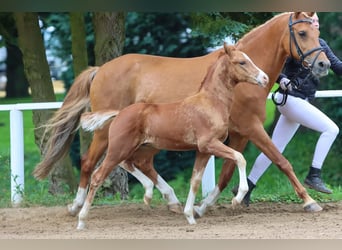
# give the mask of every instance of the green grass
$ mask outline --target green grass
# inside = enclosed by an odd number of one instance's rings
[[[31,174],[35,165],[40,161],[40,156],[38,148],[34,142],[34,127],[32,121],[32,111],[23,111],[24,124],[25,160],[25,190],[23,206],[44,206],[65,205],[71,202],[74,198],[74,194],[57,195],[51,195],[48,191],[49,184],[47,180],[42,181],[38,181],[33,178]],[[303,202],[296,195],[286,176],[280,172],[276,166],[272,165],[258,183],[256,188],[252,196],[252,202],[261,202],[265,201],[276,202],[292,202],[299,203]],[[287,148],[284,154],[292,164],[299,180],[303,181],[308,170],[318,135],[310,131],[297,133]],[[2,112],[0,118],[0,132],[1,136],[0,147],[0,207],[10,207],[10,147],[9,112]],[[329,170],[331,174],[327,171],[323,171],[323,177],[330,186],[334,193],[331,195],[322,194],[308,189],[310,195],[319,202],[326,202],[342,200],[341,173],[340,169],[341,163],[339,151],[333,147],[325,163],[324,169]],[[144,188],[139,184],[130,184],[129,200],[125,201],[121,201],[118,194],[113,197],[99,197],[95,200],[95,204],[118,204],[123,202],[128,203],[132,202],[139,203],[143,202]],[[174,189],[180,201],[184,203],[188,194],[192,165],[182,173],[178,175],[177,178],[168,182]],[[238,177],[236,170],[228,186],[221,195],[217,203],[230,203],[232,199],[231,188],[238,184]],[[244,154],[248,163],[247,168],[247,175],[259,152],[253,144],[248,144]],[[272,123],[275,108],[271,101],[267,101],[267,120],[264,122],[266,127]],[[157,189],[155,189],[152,204],[164,204],[165,202]],[[0,99],[0,104],[31,102],[30,98],[12,100]],[[216,163],[216,178],[217,180],[221,169],[222,160],[217,158]],[[198,202],[201,198],[201,189],[197,197]],[[331,170],[336,169],[335,173]]]

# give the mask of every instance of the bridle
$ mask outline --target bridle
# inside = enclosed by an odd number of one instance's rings
[[[305,53],[303,53],[297,41],[296,37],[294,33],[293,26],[296,24],[306,22],[312,24],[312,19],[307,18],[298,20],[294,22],[292,20],[292,13],[289,18],[289,22],[288,24],[290,35],[289,41],[290,53],[291,57],[293,57],[291,42],[293,41],[294,44],[298,55],[299,55],[301,64],[304,69],[308,69],[311,71],[310,72],[305,79],[306,80],[312,72],[312,67],[315,63],[320,53],[323,52],[323,48],[321,46],[314,48],[310,50]],[[272,98],[273,102],[277,105],[283,106],[286,102],[288,93],[287,94],[287,90],[284,91],[282,100],[278,103],[275,99],[275,94],[279,91],[280,87],[276,90],[276,91],[272,93]],[[305,64],[305,58],[316,51],[319,51],[316,55],[314,59],[312,64]],[[300,70],[290,81],[288,84],[295,83],[291,80],[296,78],[300,72]],[[293,86],[296,87],[296,85]]]
[[[300,61],[304,68],[311,68],[311,65],[314,65],[318,56],[323,50],[324,49],[320,46],[316,48],[314,48],[310,50],[305,53],[304,54],[298,44],[296,37],[294,34],[293,26],[296,24],[306,22],[312,24],[312,19],[307,18],[305,19],[301,19],[294,22],[292,22],[292,13],[289,18],[289,25],[288,23],[290,34],[289,44],[290,46],[290,54],[292,58],[293,56],[291,43],[293,39],[297,52],[300,57]],[[321,51],[316,55],[312,64],[307,66],[304,63],[307,56],[317,51]]]

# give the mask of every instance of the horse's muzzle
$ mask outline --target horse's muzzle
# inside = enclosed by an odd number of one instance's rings
[[[312,70],[312,74],[317,77],[322,77],[327,75],[329,71],[329,69],[331,65],[329,61],[319,60],[317,60],[313,66]]]

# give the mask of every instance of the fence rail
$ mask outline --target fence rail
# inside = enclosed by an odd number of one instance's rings
[[[34,110],[57,109],[62,106],[62,102],[42,102],[38,103],[22,103],[14,104],[0,105],[0,111],[10,111],[10,147],[11,183],[11,201],[13,206],[19,206],[22,201],[22,195],[24,191],[24,147],[23,124],[23,116],[22,111],[27,110]],[[202,195],[205,196],[215,187],[215,169],[214,156],[212,156],[209,161],[204,173],[202,181]],[[342,90],[325,90],[316,92],[316,97],[325,98],[338,97],[342,97]],[[269,100],[271,98],[271,94],[268,97]]]

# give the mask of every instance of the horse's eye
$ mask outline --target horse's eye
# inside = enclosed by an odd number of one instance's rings
[[[298,33],[301,38],[302,36],[302,38],[306,36],[306,31],[299,31]]]
[[[245,65],[247,63],[244,61],[240,61],[239,64],[241,65]]]

